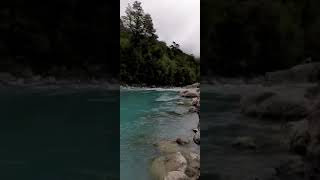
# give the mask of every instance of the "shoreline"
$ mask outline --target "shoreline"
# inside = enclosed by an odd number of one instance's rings
[[[147,86],[144,84],[134,84],[130,85],[121,83],[119,80],[113,77],[107,78],[101,78],[97,79],[93,78],[92,79],[86,78],[73,78],[69,77],[63,78],[59,78],[52,76],[48,76],[32,75],[28,77],[19,76],[15,76],[10,73],[4,72],[0,72],[0,87],[7,87],[40,88],[81,88],[79,89],[86,88],[98,88],[116,90],[126,89],[145,90],[170,90],[179,91],[189,89],[187,86],[157,86],[155,85]]]
[[[193,131],[193,137],[188,136],[180,137],[172,137],[156,142],[156,147],[160,152],[160,154],[153,158],[150,169],[152,176],[158,179],[193,179],[195,180],[200,178],[200,121],[199,113],[200,109],[200,93],[199,91],[200,83],[196,83],[176,90],[178,94],[181,98],[185,98],[186,102],[177,101],[176,104],[184,106],[188,109],[188,113],[195,114],[196,127],[190,129],[189,128],[191,135]],[[199,149],[199,151],[195,151],[194,148]]]

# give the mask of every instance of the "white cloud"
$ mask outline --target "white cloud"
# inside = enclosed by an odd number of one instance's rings
[[[200,0],[140,0],[143,8],[146,13],[150,13],[153,19],[155,28],[159,37],[159,40],[163,40],[169,45],[174,41],[180,45],[181,49],[191,54],[198,56],[200,55]],[[124,15],[125,10],[128,4],[134,3],[134,0],[120,0],[120,15]]]

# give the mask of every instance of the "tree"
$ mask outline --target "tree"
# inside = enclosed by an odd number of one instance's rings
[[[147,37],[151,37],[155,39],[159,38],[158,37],[155,33],[156,33],[156,30],[154,28],[153,22],[150,14],[145,14],[143,22],[144,31],[144,35]]]
[[[122,24],[120,20],[120,59],[121,57],[120,66],[121,67],[120,78],[122,83],[133,84],[139,84],[144,83],[148,85],[186,85],[198,81],[200,73],[199,72],[199,62],[192,56],[186,54],[180,50],[179,44],[175,43],[169,47],[163,42],[157,40],[158,37],[154,28],[152,18],[150,14],[144,12],[139,2],[135,2],[132,6],[129,4],[126,10],[126,16],[121,17]],[[126,29],[126,31],[121,31],[121,29]]]

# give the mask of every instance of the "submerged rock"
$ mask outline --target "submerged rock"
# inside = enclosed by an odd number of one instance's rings
[[[178,152],[180,149],[179,145],[176,142],[172,141],[164,140],[162,141],[161,141],[155,144],[155,145],[160,152],[164,154]]]
[[[184,105],[184,102],[178,101],[180,102],[175,103],[178,105]]]

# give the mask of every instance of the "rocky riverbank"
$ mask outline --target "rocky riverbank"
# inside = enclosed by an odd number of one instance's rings
[[[219,169],[222,164],[231,172],[231,179],[237,179],[236,176],[250,177],[261,180],[283,180],[320,179],[320,139],[319,117],[320,87],[319,83],[320,77],[320,63],[308,63],[292,67],[292,68],[274,72],[266,73],[266,75],[256,78],[248,79],[240,78],[236,79],[228,78],[203,78],[201,85],[201,91],[204,95],[208,94],[210,95],[205,97],[214,97],[218,96],[229,97],[237,97],[235,104],[236,108],[232,113],[240,113],[234,119],[236,126],[235,133],[229,136],[219,132],[212,132],[215,126],[205,120],[206,126],[211,125],[210,133],[215,134],[217,138],[228,137],[230,141],[224,140],[215,140],[213,141],[222,144],[214,144],[218,147],[233,147],[233,149],[226,149],[233,152],[232,160],[228,161],[228,157],[223,157],[222,163],[215,157],[208,161],[204,160],[204,164],[212,168],[217,173],[213,175],[205,171],[201,174],[207,177],[213,176],[224,177],[224,171]],[[216,110],[206,106],[206,119],[212,114],[215,115],[210,121],[218,121]],[[223,163],[232,161],[237,158],[244,158],[243,166],[225,164]],[[225,113],[221,121],[228,121]],[[266,158],[270,157],[270,161],[263,158],[259,159],[261,154]],[[241,156],[243,152],[249,152],[246,157]],[[210,105],[215,103],[208,102],[209,99],[205,99]],[[226,133],[231,130],[223,129]],[[242,169],[245,172],[251,173],[241,173]],[[266,167],[271,169],[264,171]],[[203,148],[208,147],[206,143]],[[207,142],[204,137],[203,142]],[[276,156],[280,158],[273,158]],[[248,163],[244,162],[246,159]]]
[[[276,173],[272,179],[320,179],[319,169],[320,171],[320,143],[319,139],[320,135],[320,115],[319,111],[320,103],[320,89],[319,85],[312,85],[314,86],[302,88],[292,88],[274,90],[266,89],[262,92],[258,92],[250,95],[244,96],[241,101],[241,110],[244,115],[266,120],[278,121],[280,126],[284,127],[281,129],[288,132],[285,141],[288,147],[288,151],[299,155],[302,158],[279,165],[279,167],[275,167]]]
[[[264,81],[262,84],[251,87],[253,91],[242,91],[240,105],[242,114],[246,116],[253,117],[259,120],[268,120],[277,121],[287,135],[284,142],[286,143],[289,152],[299,155],[299,158],[280,164],[275,169],[275,174],[270,179],[275,180],[294,179],[292,180],[305,179],[320,179],[320,108],[320,85],[314,82],[319,81],[320,63],[309,63],[311,64],[299,65],[290,69],[265,74],[269,81]],[[255,148],[255,145],[250,137],[236,141],[235,145],[239,145]]]
[[[200,155],[194,152],[189,148],[187,146],[188,144],[193,143],[200,145],[200,125],[199,116],[198,117],[198,126],[189,130],[195,132],[193,140],[186,139],[182,137],[179,137],[174,140],[164,140],[155,144],[155,148],[156,147],[160,153],[159,157],[154,158],[151,164],[151,172],[153,176],[157,179],[162,180],[194,180],[199,179],[200,175]],[[199,115],[200,109],[200,83],[195,83],[195,84],[184,87],[182,89],[179,93],[181,97],[184,97],[188,100],[184,102],[177,102],[178,105],[185,105],[190,106],[189,113],[196,113]]]

